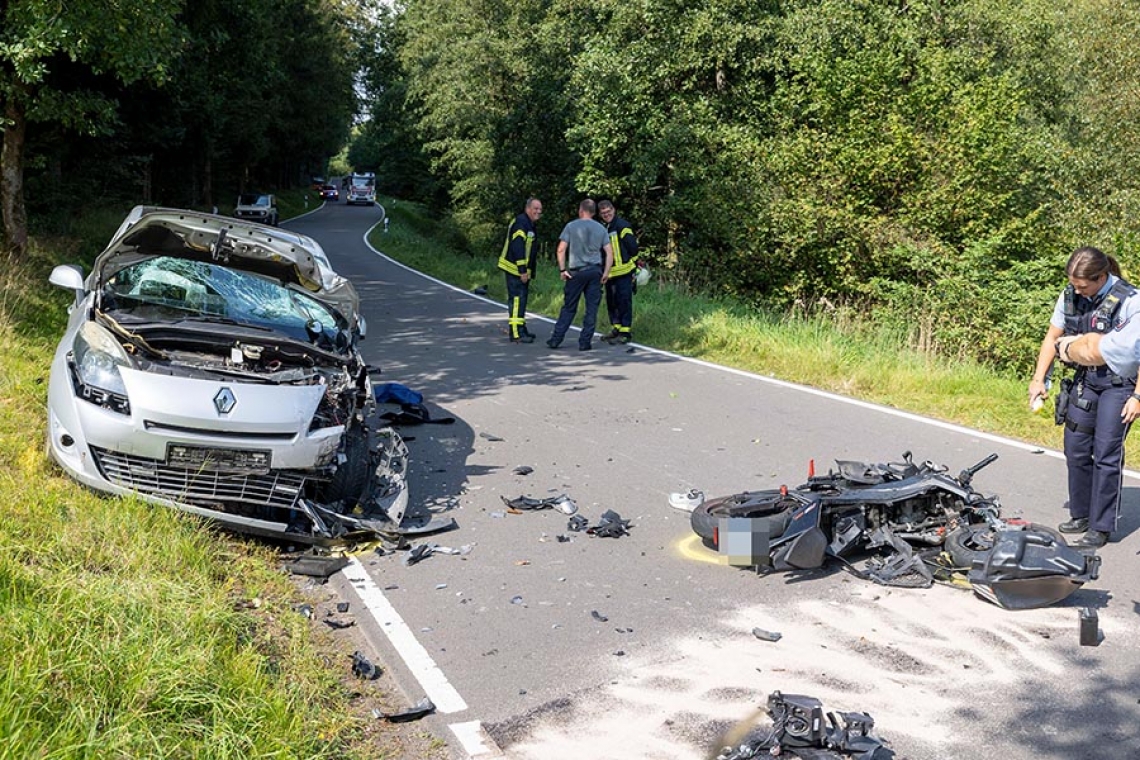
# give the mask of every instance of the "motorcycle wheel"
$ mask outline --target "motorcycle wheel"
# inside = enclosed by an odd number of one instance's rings
[[[777,538],[784,532],[793,509],[798,503],[780,494],[773,494],[744,492],[729,497],[707,501],[695,509],[690,514],[690,522],[692,529],[707,545],[716,548],[713,539],[721,518],[751,518],[755,520],[763,520],[769,538]]]
[[[983,522],[960,527],[945,538],[944,549],[950,556],[955,567],[965,569],[972,567],[974,561],[993,549],[995,542],[995,533],[991,527]],[[1063,535],[1050,526],[1030,523],[1026,525],[1026,530],[1040,531],[1050,534],[1062,545],[1067,545]]]

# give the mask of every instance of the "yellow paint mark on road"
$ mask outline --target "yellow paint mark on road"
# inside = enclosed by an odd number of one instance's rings
[[[694,533],[686,538],[682,539],[675,544],[676,549],[684,558],[709,563],[723,564],[720,554],[704,546],[700,537]]]

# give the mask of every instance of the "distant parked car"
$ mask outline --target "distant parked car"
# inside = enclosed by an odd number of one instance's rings
[[[320,189],[320,196],[322,199],[335,201],[339,200],[339,190],[335,185],[329,184],[323,184]]]
[[[233,216],[241,219],[276,226],[279,222],[279,214],[275,196],[270,194],[241,194],[238,199]]]
[[[379,422],[368,367],[356,347],[365,330],[353,284],[333,271],[321,246],[308,236],[194,211],[139,206],[128,215],[86,278],[77,266],[57,265],[49,280],[75,293],[70,320],[53,359],[48,392],[48,449],[53,459],[76,480],[102,492],[132,495],[214,519],[242,531],[316,544],[344,540],[345,536],[436,529],[439,520],[410,514],[406,481],[407,450],[399,435]]]

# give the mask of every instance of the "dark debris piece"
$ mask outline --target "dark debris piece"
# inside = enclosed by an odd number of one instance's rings
[[[395,723],[418,720],[434,712],[436,708],[434,703],[426,696],[414,706],[399,712],[387,714],[380,713],[374,710],[373,713],[375,717]]]
[[[587,529],[589,522],[586,518],[580,515],[575,515],[570,517],[568,524],[568,530],[575,532],[580,532]]]
[[[336,605],[336,611],[339,613],[347,613],[350,608],[350,603],[346,601],[344,602],[338,602]]]
[[[530,466],[526,465],[520,465],[513,470],[513,473],[519,475],[528,475],[534,472],[534,468]]]
[[[326,578],[347,566],[350,561],[348,557],[340,556],[322,556],[310,554],[298,557],[284,564],[283,568],[293,574],[311,577]]]
[[[355,625],[355,621],[343,621],[331,618],[327,618],[322,621],[326,625],[335,630],[342,630],[351,627]]]
[[[612,510],[608,510],[601,515],[598,525],[587,528],[586,532],[590,535],[601,537],[610,537],[617,538],[624,535],[629,535],[628,529],[631,521],[622,519],[619,514]]]
[[[381,673],[381,669],[370,661],[363,653],[358,650],[352,654],[352,673],[357,677],[364,680],[374,680],[379,677]]]
[[[758,627],[752,628],[752,633],[756,638],[764,641],[773,642],[779,641],[782,637],[782,634],[778,632],[764,630]]]
[[[596,610],[591,611],[591,616],[596,620],[600,622],[607,622],[609,617],[603,615]]]
[[[431,555],[433,552],[433,545],[429,543],[423,543],[412,548],[404,558],[404,564],[407,566],[412,566]]]
[[[481,432],[479,435],[480,437],[493,442],[503,442],[505,439],[495,435],[485,432]]]
[[[523,496],[512,499],[503,496],[499,497],[509,508],[519,511],[534,511],[548,509],[554,509],[568,515],[574,515],[578,509],[576,504],[567,494],[561,494],[557,496],[541,499]]]

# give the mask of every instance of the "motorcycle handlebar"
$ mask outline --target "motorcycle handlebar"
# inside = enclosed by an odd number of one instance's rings
[[[963,470],[958,477],[959,482],[963,485],[969,485],[974,475],[982,469],[998,459],[997,453],[992,453],[974,465]]]

